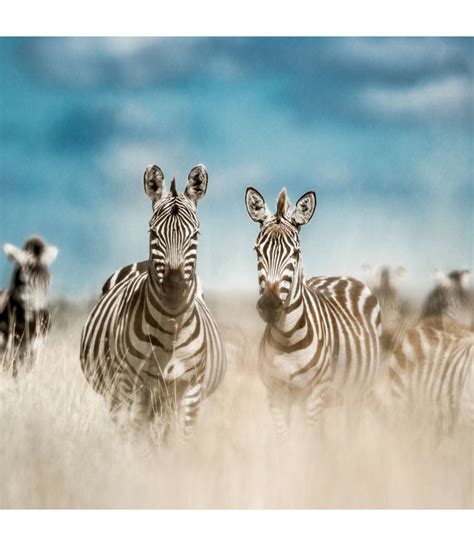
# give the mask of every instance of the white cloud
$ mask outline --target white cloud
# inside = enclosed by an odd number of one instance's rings
[[[445,78],[401,88],[385,87],[370,87],[363,90],[359,96],[360,104],[365,110],[385,117],[404,116],[426,117],[433,115],[441,117],[460,117],[472,115],[474,96],[472,84],[468,77],[458,77],[452,76]]]

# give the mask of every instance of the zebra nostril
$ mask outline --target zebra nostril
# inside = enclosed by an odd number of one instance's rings
[[[258,300],[257,304],[257,308],[261,311],[266,310],[277,311],[282,305],[280,298],[272,293],[270,294],[265,294]]]
[[[183,273],[179,270],[169,270],[165,275],[163,279],[163,284],[168,287],[172,289],[179,288],[183,288],[186,284],[185,279]]]

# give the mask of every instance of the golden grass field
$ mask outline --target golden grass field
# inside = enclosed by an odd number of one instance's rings
[[[229,303],[211,304],[227,344],[228,369],[224,382],[215,394],[204,403],[194,438],[190,445],[160,446],[151,452],[139,441],[130,442],[117,431],[110,418],[104,400],[85,382],[78,359],[80,333],[86,314],[85,310],[68,313],[53,313],[54,325],[41,360],[31,373],[14,380],[2,375],[0,389],[0,504],[2,508],[466,508],[473,507],[472,431],[465,425],[460,426],[452,438],[444,439],[437,447],[428,435],[420,437],[407,427],[401,432],[390,431],[379,416],[366,411],[358,433],[351,436],[345,434],[343,408],[331,408],[326,411],[324,439],[304,439],[296,427],[287,445],[276,440],[266,401],[266,394],[257,372],[256,359],[258,342],[263,328],[251,299],[242,298]]]

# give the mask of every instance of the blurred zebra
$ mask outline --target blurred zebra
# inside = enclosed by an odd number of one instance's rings
[[[362,267],[365,272],[371,275],[371,280],[367,283],[373,294],[377,299],[380,305],[382,325],[382,334],[380,338],[380,342],[382,350],[386,354],[391,351],[400,333],[412,319],[412,313],[408,302],[400,296],[398,289],[399,284],[406,274],[406,269],[400,266],[392,270],[388,267],[384,266],[374,271],[371,265],[365,264]]]
[[[389,364],[389,374],[392,394],[401,418],[416,419],[421,424],[432,423],[439,435],[452,434],[462,408],[466,408],[472,421],[474,395],[473,374],[472,370],[474,359],[474,334],[472,330],[473,301],[472,293],[469,289],[469,271],[454,271],[447,275],[441,272],[437,272],[437,285],[429,294],[423,306],[420,319],[416,326],[408,330],[395,348]]]
[[[18,248],[10,243],[6,243],[3,248],[6,255],[15,265],[9,288],[0,294],[0,348],[2,368],[11,371],[12,375],[16,376],[20,366],[28,372],[34,364],[40,348],[50,325],[50,319],[47,307],[48,301],[48,291],[51,278],[48,268],[55,259],[59,250],[54,246],[48,246],[40,237],[32,236],[25,241],[22,249]]]
[[[196,272],[197,240],[199,224],[196,213],[196,204],[206,193],[208,176],[204,166],[198,165],[190,171],[185,191],[181,193],[176,190],[175,180],[171,180],[170,191],[165,191],[163,174],[160,168],[154,165],[147,168],[144,175],[144,191],[153,202],[153,214],[150,221],[149,260],[129,265],[114,273],[105,283],[101,298],[91,313],[83,329],[81,344],[81,366],[86,377],[96,391],[108,399],[113,416],[117,418],[121,411],[126,409],[127,421],[136,430],[156,420],[167,430],[174,414],[180,419],[183,436],[190,437],[202,398],[210,395],[221,382],[225,369],[225,357],[219,333],[215,322],[203,300]]]
[[[345,400],[347,407],[352,408],[347,417],[354,414],[355,407],[372,387],[378,363],[381,326],[380,309],[376,299],[364,284],[351,277],[314,277],[306,280],[303,274],[299,229],[310,221],[316,208],[316,194],[312,191],[305,193],[297,202],[292,213],[286,192],[283,188],[278,197],[276,215],[271,214],[261,194],[251,186],[246,192],[246,206],[251,219],[261,225],[256,244],[258,277],[261,296],[257,304],[258,313],[267,324],[260,346],[260,374],[268,391],[270,407],[278,434],[286,436],[289,431],[292,404],[299,403],[303,405],[308,425],[319,423],[323,406],[334,395]]]
[[[470,270],[455,270],[446,275],[443,271],[436,271],[436,286],[429,294],[424,303],[421,314],[421,320],[428,319],[435,319],[438,323],[438,327],[442,329],[446,323],[453,321],[461,325],[464,329],[474,330],[474,298],[473,291],[469,288],[470,280]]]

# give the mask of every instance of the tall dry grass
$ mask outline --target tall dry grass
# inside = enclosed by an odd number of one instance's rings
[[[0,377],[0,505],[4,508],[380,508],[462,508],[473,507],[472,431],[465,425],[460,426],[454,436],[436,445],[429,436],[417,437],[409,427],[394,433],[378,415],[365,411],[358,434],[346,435],[342,408],[331,408],[326,411],[324,438],[307,437],[297,425],[288,443],[282,446],[275,437],[266,402],[266,393],[256,371],[256,350],[262,327],[251,301],[241,299],[230,303],[211,302],[226,339],[229,360],[227,376],[220,388],[203,406],[194,440],[189,446],[176,445],[157,447],[151,452],[145,442],[127,440],[111,422],[104,402],[85,381],[80,369],[78,356],[80,331],[86,314],[58,314],[41,360],[32,372],[15,380],[4,376]]]

